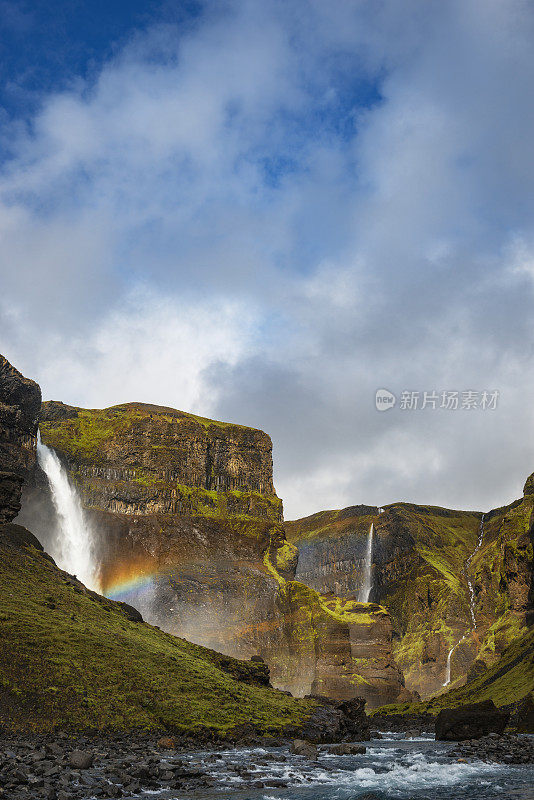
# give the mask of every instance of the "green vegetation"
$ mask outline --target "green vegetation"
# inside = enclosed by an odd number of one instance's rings
[[[300,543],[311,542],[315,540],[339,538],[356,533],[366,536],[372,522],[376,522],[376,514],[363,514],[355,517],[345,514],[343,510],[325,510],[299,520],[285,522],[288,540]]]
[[[95,464],[99,464],[103,444],[107,447],[115,440],[134,430],[146,428],[153,420],[160,427],[167,430],[175,426],[192,430],[199,424],[204,430],[217,429],[224,430],[226,435],[232,435],[232,431],[239,432],[247,431],[265,436],[261,431],[244,426],[212,420],[192,414],[169,408],[140,403],[130,403],[114,406],[104,409],[86,409],[75,407],[66,407],[72,414],[71,418],[63,416],[56,419],[47,419],[46,414],[49,404],[43,403],[44,413],[40,425],[43,442],[54,449],[68,454],[73,460],[90,461]],[[151,447],[157,449],[158,445],[154,442]],[[165,445],[159,445],[160,449],[165,449]]]
[[[372,713],[385,714],[419,714],[424,713],[437,714],[441,709],[491,699],[498,707],[518,702],[534,690],[534,629],[524,632],[523,628],[523,634],[512,642],[495,664],[481,675],[463,686],[437,696],[425,702],[390,705],[381,707]]]
[[[165,633],[146,624],[130,621],[119,605],[94,595],[55,567],[51,560],[30,543],[34,539],[17,526],[5,526],[0,531],[0,635],[2,642],[0,657],[0,724],[17,729],[50,729],[54,727],[114,730],[150,730],[165,729],[177,732],[192,732],[207,728],[222,735],[241,723],[251,723],[259,733],[278,733],[305,720],[315,707],[313,703],[295,700],[278,692],[243,682],[253,679],[258,666],[250,662],[239,662]]]
[[[299,546],[315,549],[318,563],[344,559],[352,546],[359,548],[372,520],[383,548],[391,551],[391,562],[377,566],[383,588],[379,600],[390,613],[394,629],[394,658],[404,672],[407,687],[427,697],[440,688],[445,676],[445,662],[448,651],[460,642],[454,652],[452,664],[452,685],[463,680],[470,665],[476,658],[491,667],[506,648],[524,633],[526,596],[532,564],[532,544],[528,536],[529,524],[534,505],[534,494],[529,494],[524,498],[485,516],[483,544],[469,564],[469,577],[475,588],[475,614],[478,627],[472,632],[470,596],[466,571],[466,564],[476,548],[482,516],[480,512],[466,512],[408,503],[395,503],[385,507],[385,514],[370,516],[366,507],[325,511],[286,524],[287,538]]]

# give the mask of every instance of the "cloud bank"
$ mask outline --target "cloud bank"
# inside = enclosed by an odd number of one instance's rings
[[[0,171],[0,350],[27,374],[40,381],[45,397],[95,407],[132,400],[155,402],[262,428],[273,436],[277,488],[289,518],[359,502],[383,504],[399,499],[486,510],[515,498],[534,465],[532,444],[534,228],[532,211],[534,107],[529,100],[534,79],[534,13],[530,3],[489,1],[380,3],[305,0],[265,3],[237,1],[208,4],[187,24],[157,19],[134,34],[91,80],[75,80],[69,90],[42,96],[39,110],[28,119],[4,119],[2,134],[6,155]],[[499,390],[497,410],[375,410],[374,391],[382,386],[392,391]]]

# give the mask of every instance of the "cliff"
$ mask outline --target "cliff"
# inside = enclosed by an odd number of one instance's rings
[[[210,420],[168,408],[132,403],[102,410],[87,410],[53,402],[43,403],[40,426],[43,443],[55,450],[78,490],[97,537],[95,548],[102,590],[107,596],[124,599],[141,609],[146,617],[167,631],[243,659],[258,653],[267,660],[274,685],[302,696],[312,692],[345,699],[363,695],[371,706],[406,697],[402,674],[392,658],[392,627],[385,609],[361,607],[356,603],[336,605],[336,598],[323,596],[293,581],[299,555],[297,549],[287,542],[282,521],[282,505],[273,487],[271,440],[261,431]],[[37,471],[19,520],[31,525],[45,546],[54,532],[54,513],[42,475]]]
[[[270,438],[264,432],[246,427],[214,421],[169,408],[139,403],[130,403],[101,410],[88,410],[65,405],[58,402],[44,402],[40,417],[40,429],[43,442],[54,449],[68,465],[70,473],[82,491],[85,505],[123,514],[199,514],[203,516],[240,516],[282,520],[282,505],[275,492],[272,479],[272,446]]]
[[[476,674],[470,675],[466,684],[439,694],[427,701],[386,705],[377,711],[382,719],[386,716],[430,714],[434,716],[443,708],[448,708],[491,700],[499,707],[517,708],[521,701],[534,691],[534,629],[527,628],[507,646],[493,666]]]
[[[528,480],[524,497],[509,506],[483,514],[402,503],[393,504],[381,510],[363,506],[319,513],[304,519],[286,523],[287,537],[297,545],[301,554],[296,576],[320,591],[333,591],[346,597],[361,585],[361,570],[370,522],[375,526],[373,553],[373,586],[370,599],[384,605],[391,615],[394,641],[393,654],[404,674],[407,688],[426,697],[443,690],[447,679],[447,661],[450,653],[450,688],[463,683],[472,668],[483,670],[492,666],[511,643],[524,632],[529,612],[529,594],[532,590],[532,544],[529,532],[534,499]]]
[[[12,520],[20,510],[22,485],[34,468],[37,428],[37,419],[41,402],[41,393],[38,385],[20,374],[4,357],[0,355],[0,524]]]

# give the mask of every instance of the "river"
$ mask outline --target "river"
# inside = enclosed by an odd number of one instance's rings
[[[367,743],[367,754],[355,756],[337,756],[321,753],[316,763],[289,754],[287,749],[265,748],[227,750],[215,753],[201,752],[190,754],[190,760],[207,766],[215,783],[213,787],[193,794],[182,794],[178,791],[150,792],[150,798],[195,798],[199,800],[359,800],[384,800],[391,798],[408,800],[533,800],[532,766],[495,764],[476,761],[461,763],[447,756],[447,751],[453,747],[453,743],[437,742],[430,738],[403,739],[399,734],[384,733],[382,739]]]

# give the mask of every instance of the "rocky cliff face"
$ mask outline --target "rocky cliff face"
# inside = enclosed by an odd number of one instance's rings
[[[493,664],[510,643],[524,631],[529,611],[529,594],[532,590],[532,542],[529,534],[534,497],[530,490],[531,482],[527,481],[523,499],[485,515],[481,534],[482,514],[401,503],[388,506],[381,513],[368,507],[353,507],[340,511],[324,512],[286,525],[288,537],[304,555],[299,562],[296,576],[323,592],[332,590],[345,597],[361,585],[361,567],[370,521],[375,523],[371,599],[384,605],[391,615],[394,641],[393,654],[404,673],[407,688],[426,697],[443,689],[447,679],[447,660],[450,652],[450,687],[463,683],[472,669],[483,671]]]
[[[75,483],[98,536],[97,547],[102,589],[108,596],[123,599],[139,608],[145,617],[170,632],[237,657],[263,656],[270,666],[272,683],[301,696],[312,692],[345,699],[363,695],[371,706],[405,697],[402,674],[392,658],[392,626],[385,609],[345,602],[338,606],[335,596],[324,596],[294,580],[299,551],[287,541],[282,521],[282,506],[272,483],[271,441],[264,432],[208,420],[168,408],[133,403],[102,410],[86,410],[52,402],[42,404],[41,434],[44,444],[54,448]],[[30,523],[44,544],[55,524],[43,477],[37,470],[20,521]]]
[[[20,510],[21,500],[21,490],[23,482],[32,471],[35,464],[36,452],[37,419],[41,402],[40,388],[36,383],[24,377],[9,363],[5,357],[0,355],[0,524],[8,522],[14,518]]]
[[[69,406],[56,402],[45,402],[42,407],[40,425],[43,442],[53,448],[67,464],[70,473],[82,491],[85,505],[122,514],[200,514],[204,516],[245,516],[282,520],[282,505],[275,492],[272,480],[272,446],[270,438],[261,431],[241,426],[217,422],[168,408],[138,403],[131,403],[102,410],[88,410]]]

